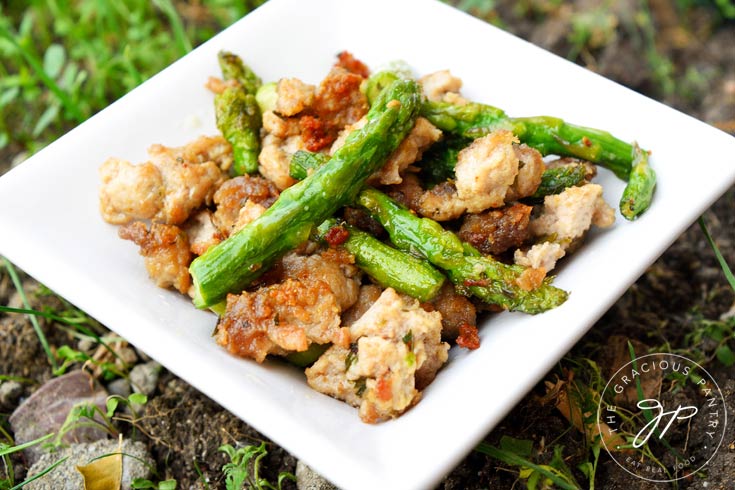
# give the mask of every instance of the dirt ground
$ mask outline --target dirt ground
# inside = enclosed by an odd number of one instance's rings
[[[565,57],[574,54],[576,61],[597,72],[731,133],[735,133],[735,22],[723,20],[711,6],[692,5],[685,15],[663,0],[613,2],[606,16],[580,28],[580,14],[595,12],[599,2],[580,0],[573,2],[515,2],[501,0],[491,12],[478,12],[519,36]],[[697,318],[717,319],[735,306],[735,297],[699,227],[695,223],[646,272],[572,350],[570,357],[589,358],[605,366],[605,346],[612,335],[621,335],[651,347],[669,344],[673,349],[686,347],[686,336]],[[217,448],[224,443],[261,441],[262,436],[178,378],[164,371],[147,405],[142,425],[161,475],[176,479],[180,489],[203,488],[198,471],[207,476],[211,488],[225,488],[220,467],[227,461]],[[503,435],[532,440],[537,444],[563,444],[565,461],[571,469],[588,457],[583,435],[571,428],[552,403],[544,402],[544,385],[540,382],[485,439],[496,446]],[[723,446],[701,476],[674,484],[654,485],[625,473],[602,451],[595,486],[604,489],[735,489],[735,426],[732,422]],[[0,374],[28,378],[34,382],[23,384],[26,396],[52,375],[30,322],[19,316],[0,315]],[[438,489],[526,488],[516,469],[474,451],[439,485]],[[705,215],[709,227],[727,261],[735,266],[735,188],[731,188]],[[267,477],[273,478],[281,471],[294,471],[296,459],[273,443],[262,466]],[[67,332],[45,321],[40,322],[53,347],[73,343]],[[713,361],[708,366],[715,380],[735,380],[735,369]],[[6,275],[0,275],[0,304],[12,303],[14,289]],[[735,415],[735,382],[723,383],[730,414]],[[31,295],[34,307],[60,307],[55,297]],[[639,16],[645,5],[657,42],[646,41],[646,22]],[[0,421],[16,407],[0,405]],[[22,478],[25,462],[18,456],[16,471]],[[578,482],[587,482],[581,472],[573,470]],[[28,278],[25,286],[30,292],[37,286]],[[556,369],[547,379],[561,372]]]

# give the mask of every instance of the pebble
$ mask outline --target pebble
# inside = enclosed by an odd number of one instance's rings
[[[119,378],[110,382],[107,386],[107,390],[110,395],[117,395],[126,398],[132,393],[130,383],[127,379],[123,378]]]
[[[56,378],[53,378],[42,385],[11,414],[9,422],[17,444],[22,444],[59,430],[73,407],[79,403],[97,404],[104,412],[107,393],[85,371],[77,370]],[[67,432],[63,438],[64,443],[72,443],[91,442],[107,437],[107,433],[99,428],[91,427],[79,427]],[[29,462],[34,463],[44,452],[38,444],[23,450]]]
[[[295,471],[296,483],[298,490],[337,490],[339,489],[304,463],[298,460]]]
[[[23,392],[23,387],[21,383],[13,380],[0,383],[0,406],[13,406],[19,399]]]
[[[44,476],[26,485],[24,490],[78,490],[84,488],[82,475],[76,469],[76,465],[83,466],[89,463],[93,459],[106,454],[118,452],[118,441],[113,439],[107,439],[89,443],[74,444],[57,452],[43,454],[40,458],[29,470],[28,476],[40,473],[60,459],[69,456],[66,461]],[[137,478],[150,478],[150,468],[155,464],[144,444],[138,441],[124,440],[122,444],[123,461],[122,490],[131,489],[132,481]]]
[[[134,392],[145,394],[147,397],[155,391],[162,366],[155,361],[151,361],[146,363],[137,365],[130,371],[129,375],[130,383]]]

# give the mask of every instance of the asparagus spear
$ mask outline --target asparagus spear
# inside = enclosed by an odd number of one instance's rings
[[[215,109],[217,125],[225,138],[233,147],[233,172],[237,175],[256,172],[258,168],[258,156],[260,149],[260,143],[259,132],[262,125],[261,113],[255,95],[261,84],[260,80],[242,61],[239,57],[231,53],[220,52],[218,57],[221,69],[225,80],[236,80],[239,84],[226,88],[222,93],[215,95]]]
[[[240,291],[282,255],[307,240],[312,229],[330,216],[342,206],[353,201],[369,176],[384,164],[385,160],[412,128],[421,100],[420,89],[415,81],[397,81],[384,90],[367,115],[367,123],[362,129],[352,132],[344,144],[327,163],[305,179],[282,192],[278,200],[259,218],[194,260],[190,266],[194,289],[194,304],[201,308],[215,304],[225,298],[227,293]]]
[[[396,290],[416,298],[424,302],[433,299],[442,287],[445,277],[436,269],[427,262],[385,244],[368,233],[345,224],[340,225],[336,219],[330,219],[321,224],[317,230],[317,238],[323,242],[330,231],[336,227],[341,227],[348,235],[341,245],[355,257],[355,264],[368,274],[376,282],[384,287],[391,287]]]
[[[440,129],[472,139],[481,137],[497,129],[509,129],[522,141],[545,155],[551,154],[581,158],[607,167],[622,179],[627,180],[631,167],[633,156],[633,149],[632,145],[616,138],[604,131],[573,125],[554,117],[544,116],[521,118],[510,118],[501,109],[480,103],[470,102],[464,105],[427,101],[422,108],[422,114]]]
[[[306,351],[298,352],[292,352],[284,356],[287,361],[292,364],[302,368],[308,367],[312,364],[329,348],[330,344],[323,344],[311,343]]]
[[[445,271],[448,277],[458,289],[474,295],[488,303],[499,305],[507,309],[536,314],[558,306],[566,300],[568,293],[550,285],[551,279],[547,277],[540,286],[529,291],[522,289],[516,281],[524,270],[521,266],[507,265],[482,255],[470,245],[462,242],[455,234],[444,229],[436,222],[427,218],[420,218],[382,193],[372,188],[366,188],[358,196],[357,203],[364,208],[387,230],[394,245],[400,249],[424,257],[435,266]]]
[[[242,61],[238,55],[221,50],[218,54],[218,60],[221,71],[225,80],[237,80],[246,92],[254,95],[262,83],[261,79],[246,65]]]
[[[649,207],[656,183],[656,175],[653,169],[648,165],[648,152],[642,149],[635,143],[634,148],[635,156],[628,184],[624,190],[620,203],[621,212],[626,219],[632,220],[636,218]]]
[[[262,124],[261,114],[253,95],[246,93],[239,87],[228,87],[225,91],[215,96],[215,109],[217,126],[227,141],[231,144],[233,151],[233,171],[235,175],[242,175],[248,173],[254,173],[258,168],[258,157],[260,149],[259,131]]]
[[[383,70],[375,73],[365,80],[364,85],[362,88],[367,98],[370,105],[376,100],[381,91],[395,81],[401,78],[397,74],[390,71]]]
[[[275,110],[278,98],[277,87],[277,82],[270,82],[260,86],[255,93],[255,98],[261,112],[262,113]]]
[[[440,141],[429,148],[423,155],[421,160],[418,164],[421,168],[421,180],[430,186],[435,185],[455,177],[455,168],[457,161],[459,152],[464,148],[469,145],[471,141],[467,138],[460,136],[447,135]]]
[[[315,153],[304,150],[298,150],[292,157],[289,167],[289,173],[291,177],[297,180],[302,180],[306,178],[310,170],[313,171],[320,167],[329,161],[330,156],[320,153]]]
[[[532,200],[542,200],[546,196],[560,193],[567,188],[581,184],[585,179],[587,170],[583,164],[570,164],[552,168],[547,168],[543,173],[541,177],[541,181],[536,191],[528,198]]]
[[[477,138],[497,129],[509,129],[523,142],[546,155],[551,154],[581,158],[601,165],[613,171],[615,175],[624,180],[629,180],[637,153],[632,145],[616,138],[606,131],[574,125],[554,117],[544,116],[520,118],[510,118],[500,109],[483,104],[471,102],[464,105],[427,101],[422,108],[422,114],[440,129],[469,138]],[[647,164],[639,167],[634,188],[626,192],[635,194],[638,203],[635,214],[621,209],[623,216],[630,219],[643,213],[650,203],[655,185],[655,174]]]
[[[346,224],[339,224],[338,220],[332,218],[322,223],[315,232],[315,239],[329,242],[328,233],[333,229],[339,227],[344,230],[344,241],[340,243],[355,257],[355,264],[368,274],[377,283],[385,287],[389,287],[423,301],[429,301],[437,294],[444,281],[444,276],[427,262],[389,246],[367,233]],[[330,161],[328,155],[300,150],[293,155],[290,165],[290,176],[299,180],[305,178],[309,169],[316,169]]]

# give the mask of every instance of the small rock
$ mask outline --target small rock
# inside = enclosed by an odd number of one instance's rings
[[[25,486],[25,490],[77,490],[84,488],[82,475],[76,470],[76,466],[82,466],[90,463],[93,459],[104,455],[118,452],[118,441],[109,439],[90,443],[74,444],[55,453],[46,453],[29,469],[28,477],[41,472],[62,458],[69,457],[66,461],[49,473]],[[143,443],[124,440],[122,444],[123,464],[122,484],[121,488],[125,490],[130,489],[134,478],[150,478],[150,468],[155,464]]]
[[[335,486],[313,470],[303,462],[298,461],[296,466],[295,475],[297,480],[296,482],[298,490],[338,490],[336,486]]]
[[[104,412],[107,395],[106,391],[102,388],[84,371],[76,370],[48,381],[41,386],[12,413],[9,419],[10,425],[15,435],[15,443],[20,444],[36,439],[52,432],[56,432],[63,424],[72,408],[76,405],[82,403],[97,404]],[[107,437],[107,433],[99,428],[91,427],[80,427],[69,431],[65,434],[63,441],[67,443],[91,442]],[[42,454],[42,449],[36,445],[23,451],[30,462],[34,463]]]
[[[0,384],[0,406],[11,406],[15,404],[23,393],[23,388],[22,384],[16,381],[7,381]]]
[[[127,379],[123,378],[119,378],[112,381],[107,385],[107,389],[110,395],[117,395],[126,398],[132,393],[130,383]]]
[[[120,348],[117,352],[119,359],[127,365],[134,365],[138,361],[138,357],[135,350],[129,346],[125,346]]]
[[[151,361],[146,363],[137,365],[130,371],[129,375],[130,383],[134,392],[145,394],[147,397],[155,391],[162,366],[155,361]]]

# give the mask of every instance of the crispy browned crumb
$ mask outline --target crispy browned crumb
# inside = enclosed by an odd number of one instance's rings
[[[349,345],[350,339],[349,330],[340,326],[340,309],[335,296],[324,281],[311,281],[305,282],[287,278],[284,282],[237,295],[228,295],[226,309],[217,326],[216,335],[217,342],[233,354],[262,362],[269,353],[278,354],[291,351],[300,352],[305,351],[312,342],[322,344],[331,343],[345,347]]]
[[[227,180],[219,187],[214,195],[213,200],[217,207],[213,217],[214,225],[226,236],[230,236],[237,222],[241,210],[248,201],[268,207],[278,198],[279,192],[273,183],[263,178],[245,175]]]
[[[516,284],[522,289],[526,291],[530,291],[539,287],[542,283],[546,276],[546,270],[543,268],[526,267],[516,280]]]

